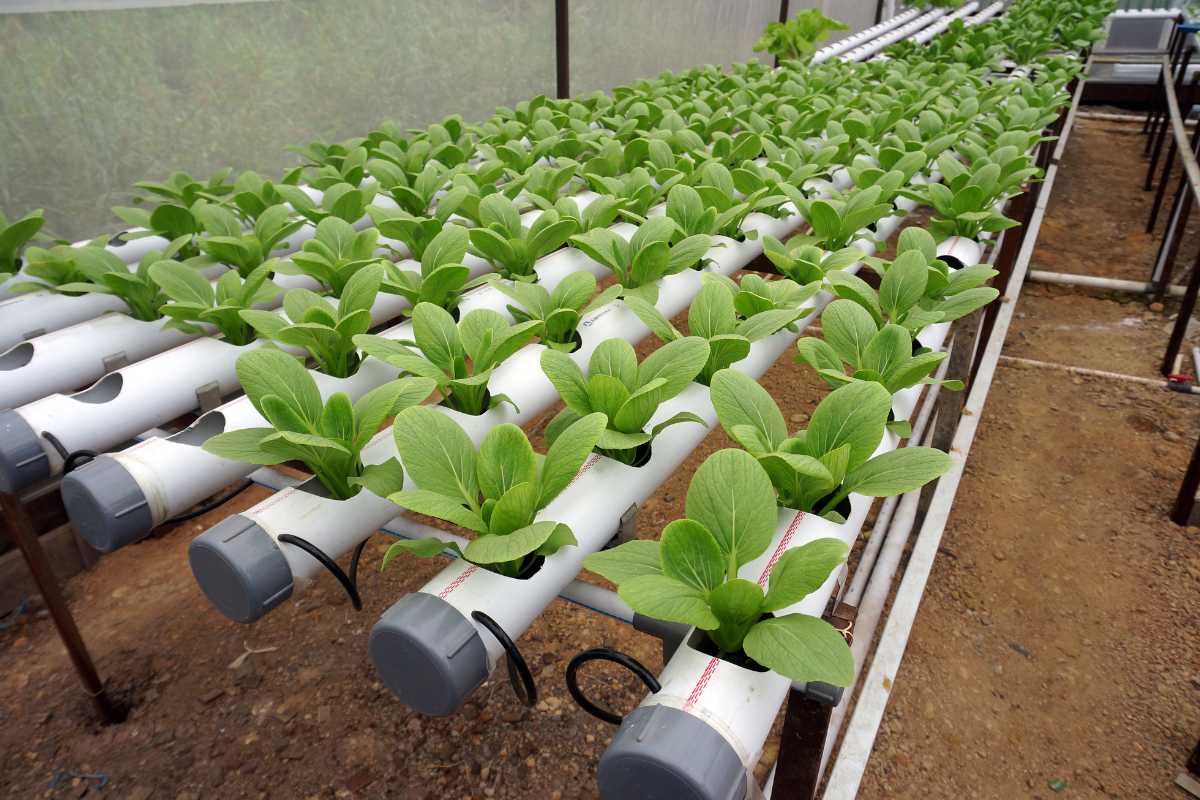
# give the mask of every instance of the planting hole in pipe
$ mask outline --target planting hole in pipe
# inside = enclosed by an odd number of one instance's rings
[[[218,434],[224,432],[226,422],[224,414],[219,411],[214,411],[202,416],[192,425],[174,436],[170,437],[170,441],[191,446],[200,446],[209,439]]]
[[[71,399],[84,403],[99,404],[110,402],[119,395],[123,387],[124,376],[118,371],[105,376],[88,388],[71,396]]]
[[[14,346],[4,353],[0,355],[0,371],[15,370],[25,366],[32,360],[34,353],[34,345],[29,342],[23,342]]]

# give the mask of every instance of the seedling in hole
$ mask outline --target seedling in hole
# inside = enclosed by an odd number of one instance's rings
[[[276,313],[252,309],[240,311],[239,315],[264,338],[305,349],[316,362],[320,371],[334,377],[346,377],[356,372],[361,360],[354,341],[355,337],[366,332],[371,327],[371,312],[383,277],[383,268],[378,265],[371,265],[358,271],[348,280],[336,306],[318,294],[303,288],[290,289],[284,296],[283,306],[287,319]]]
[[[489,393],[488,383],[496,367],[526,344],[540,324],[534,320],[511,325],[501,314],[489,309],[477,309],[466,314],[457,325],[449,312],[431,303],[421,303],[414,308],[412,317],[414,341],[397,341],[378,336],[357,335],[354,343],[366,353],[400,369],[404,373],[430,378],[436,382],[445,406],[470,415],[478,415],[503,402],[513,403],[506,395]]]
[[[951,463],[948,455],[933,448],[908,446],[872,457],[883,438],[892,402],[891,395],[877,382],[857,381],[834,390],[823,399],[811,416],[808,428],[789,435],[783,416],[770,395],[754,379],[733,370],[724,370],[715,375],[711,384],[711,399],[723,429],[764,467],[778,494],[778,505],[817,514],[839,523],[845,520],[836,509],[851,492],[874,497],[885,497],[915,490],[947,471]]]
[[[393,427],[398,452],[416,489],[404,490],[402,466],[394,460],[368,468],[361,481],[373,491],[405,509],[443,519],[477,534],[466,547],[436,538],[395,542],[384,557],[383,566],[403,551],[428,558],[449,547],[467,560],[508,577],[523,576],[539,557],[552,555],[564,546],[577,544],[569,526],[536,516],[573,481],[605,428],[604,416],[597,413],[581,418],[562,431],[544,457],[536,454],[520,427],[505,423],[490,430],[477,451],[467,433],[446,415],[427,407],[414,407],[399,413]]]
[[[291,461],[303,462],[335,500],[345,500],[358,493],[362,480],[361,451],[388,418],[425,400],[435,388],[434,382],[423,378],[402,378],[371,390],[353,404],[345,393],[336,393],[323,402],[314,378],[294,357],[273,348],[260,348],[241,354],[235,367],[242,387],[253,406],[273,427],[246,428],[219,434],[204,442],[203,449],[222,458],[249,464],[273,465]]]
[[[659,541],[636,540],[586,557],[584,566],[618,584],[618,594],[638,613],[653,618],[690,625],[705,631],[722,657],[745,655],[760,665],[795,681],[818,681],[845,687],[854,679],[854,660],[842,634],[820,618],[800,613],[781,613],[821,587],[846,557],[848,547],[839,539],[823,538],[786,550],[771,569],[765,592],[754,576],[740,577],[740,568],[761,556],[772,543],[777,517],[771,480],[754,458],[745,452],[729,449],[712,454],[695,472],[686,496],[686,517],[667,524]]]
[[[649,446],[658,435],[669,426],[685,422],[704,423],[703,419],[690,412],[680,412],[656,425],[649,431],[644,430],[660,404],[679,394],[702,370],[709,356],[708,342],[692,335],[665,344],[639,364],[633,347],[623,339],[608,339],[600,343],[590,358],[587,377],[570,356],[549,348],[541,354],[541,367],[566,405],[545,428],[545,440],[551,444],[563,430],[580,418],[599,411],[607,416],[607,426],[596,445],[597,452],[627,464],[635,463],[643,446]]]

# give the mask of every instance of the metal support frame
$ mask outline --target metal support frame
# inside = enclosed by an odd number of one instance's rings
[[[556,90],[556,98],[563,99],[570,97],[569,29],[569,0],[555,0]]]
[[[68,606],[57,579],[41,546],[36,529],[20,497],[12,494],[0,494],[0,509],[3,513],[5,535],[19,547],[45,603],[84,689],[101,723],[110,724],[122,722],[123,716],[110,699]]]

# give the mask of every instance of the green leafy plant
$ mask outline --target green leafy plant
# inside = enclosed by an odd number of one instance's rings
[[[444,405],[465,414],[478,415],[503,402],[513,403],[506,395],[489,393],[488,382],[496,367],[524,346],[541,324],[535,320],[512,325],[500,314],[489,309],[477,309],[468,313],[457,323],[448,311],[431,303],[420,303],[414,308],[412,316],[414,341],[396,341],[377,336],[357,336],[354,343],[368,354],[398,368],[405,373],[434,379],[442,396]]]
[[[43,211],[39,209],[11,222],[0,211],[0,280],[4,280],[19,269],[22,265],[21,255],[24,247],[37,235],[44,223]]]
[[[310,195],[298,186],[284,184],[276,186],[276,191],[285,197],[294,212],[316,225],[331,216],[353,224],[363,217],[375,196],[377,187],[372,183],[362,185],[346,182],[335,182],[323,189],[323,194],[319,202],[314,201]]]
[[[799,681],[818,681],[846,687],[854,678],[854,661],[845,639],[835,628],[819,618],[798,613],[781,613],[821,587],[847,556],[847,545],[835,538],[823,538],[786,550],[770,570],[766,591],[756,582],[739,576],[740,567],[757,559],[772,543],[777,518],[771,481],[753,456],[741,451],[729,449],[712,454],[697,470],[686,493],[686,517],[672,522],[663,529],[660,541],[634,541],[586,557],[584,566],[618,584],[618,594],[640,614],[704,630],[722,659],[743,655],[778,674]]]
[[[932,235],[922,228],[909,227],[900,234],[897,243],[897,256],[893,261],[871,258],[865,260],[881,277],[878,292],[859,277],[834,270],[826,276],[832,291],[839,296],[856,302],[870,313],[877,327],[889,323],[903,326],[914,338],[929,324],[956,320],[995,300],[1000,295],[997,289],[982,285],[998,273],[985,263],[952,270],[936,254],[936,245]]]
[[[440,198],[432,217],[414,216],[403,210],[372,207],[368,208],[368,213],[382,236],[401,241],[407,246],[409,256],[418,261],[422,259],[426,247],[449,225],[458,225],[449,219],[458,209],[463,199],[467,194],[467,189],[463,187],[455,187]]]
[[[912,491],[946,472],[952,464],[948,455],[933,448],[908,446],[873,456],[883,438],[891,406],[891,395],[878,383],[859,380],[836,389],[823,399],[810,418],[808,428],[789,435],[784,417],[766,390],[749,377],[733,370],[723,370],[712,378],[711,398],[725,432],[761,464],[778,494],[779,506],[815,513],[839,523],[845,519],[838,509],[851,492],[874,497],[884,497]]]
[[[371,327],[371,310],[383,279],[383,268],[377,264],[356,271],[346,283],[336,306],[318,294],[303,288],[290,289],[284,296],[283,306],[287,319],[276,313],[253,309],[240,311],[239,316],[265,338],[306,350],[316,363],[319,370],[333,377],[347,377],[356,371],[361,361],[354,339]]]
[[[481,227],[470,229],[469,234],[473,252],[493,265],[502,277],[512,280],[535,281],[534,265],[538,259],[562,247],[577,227],[574,219],[560,219],[558,212],[552,209],[542,212],[528,228],[522,225],[518,208],[513,201],[501,194],[491,194],[479,202],[479,218]]]
[[[937,216],[929,225],[929,229],[939,240],[954,236],[976,239],[983,232],[999,232],[1021,224],[1005,216],[997,207],[999,201],[1017,191],[1022,184],[1039,172],[1036,167],[1024,166],[1029,162],[1011,146],[998,156],[1002,161],[1010,153],[1015,155],[1004,164],[989,158],[980,158],[972,162],[970,168],[945,153],[938,161],[938,168],[943,174],[943,183],[930,183],[901,193],[935,209]]]
[[[658,407],[684,390],[700,373],[708,359],[709,345],[704,339],[693,336],[673,340],[654,351],[639,365],[633,346],[622,339],[606,339],[595,349],[589,361],[587,377],[570,356],[554,349],[546,349],[541,356],[541,367],[566,405],[546,426],[545,437],[549,444],[568,426],[577,420],[595,412],[601,412],[607,416],[607,426],[597,445],[597,452],[627,464],[637,464],[640,458],[645,458],[654,439],[669,426],[685,422],[705,423],[692,412],[680,412],[654,426],[650,431],[644,430]]]
[[[575,198],[569,197],[561,197],[551,206],[540,198],[534,196],[530,197],[536,205],[545,209],[552,207],[557,211],[561,220],[575,220],[576,231],[581,234],[597,228],[606,228],[612,225],[625,205],[625,201],[609,195],[602,195],[590,202],[581,210]]]
[[[382,159],[374,159],[368,163],[372,176],[378,180],[381,190],[396,202],[401,209],[412,215],[422,216],[428,213],[438,192],[442,190],[451,178],[451,171],[439,161],[433,160],[426,162],[420,172],[410,178],[400,167]]]
[[[269,208],[286,203],[288,199],[276,189],[276,182],[265,179],[257,173],[248,170],[239,174],[234,182],[232,193],[226,201],[245,223],[252,224]]]
[[[637,167],[626,174],[611,176],[592,174],[585,175],[591,188],[596,192],[613,196],[624,203],[623,211],[635,219],[645,218],[651,208],[662,200],[672,187],[684,179],[685,175],[681,173],[675,174],[665,180],[657,182],[645,167]]]
[[[468,250],[468,230],[458,225],[450,224],[444,226],[421,250],[419,271],[404,269],[395,264],[385,263],[386,274],[381,290],[387,293],[402,295],[409,300],[413,307],[424,302],[439,306],[449,311],[457,308],[463,291],[483,281],[470,281],[470,270],[462,261]]]
[[[854,191],[847,199],[806,199],[797,204],[812,230],[811,237],[807,239],[807,243],[823,245],[826,249],[837,251],[848,247],[860,234],[863,229],[874,224],[894,211],[891,202],[880,202],[884,189],[878,185]]]
[[[490,282],[495,288],[513,300],[517,305],[508,304],[507,308],[517,322],[536,321],[541,324],[536,333],[540,342],[550,348],[570,352],[576,348],[579,324],[586,315],[616,299],[623,288],[618,284],[612,285],[596,296],[597,279],[589,272],[576,272],[568,275],[551,292],[538,283],[508,282],[496,278]]]
[[[281,289],[269,279],[271,274],[268,266],[261,266],[244,279],[236,270],[226,271],[213,285],[192,266],[177,261],[163,260],[150,265],[149,276],[171,300],[160,308],[160,313],[169,319],[167,325],[189,332],[200,332],[196,323],[213,324],[229,344],[240,346],[248,344],[255,339],[255,330],[241,317],[240,312],[271,301],[279,295]]]
[[[947,353],[922,351],[914,355],[914,342],[908,330],[902,326],[890,323],[879,326],[865,308],[855,301],[840,299],[828,304],[821,316],[822,338],[806,337],[797,342],[798,362],[811,366],[826,382],[835,387],[857,380],[877,382],[892,394],[920,383],[940,383],[950,389],[960,390],[963,382],[957,380],[937,381],[930,377]]]
[[[807,237],[800,236],[791,238],[785,243],[767,235],[763,237],[764,254],[782,275],[802,285],[822,281],[828,273],[834,270],[841,270],[863,259],[866,254],[856,247],[846,247],[833,252],[827,252],[811,242]]]
[[[203,449],[222,458],[249,464],[274,465],[289,461],[302,461],[335,500],[349,499],[360,491],[362,470],[361,452],[387,419],[427,398],[434,389],[434,382],[423,378],[401,378],[369,391],[353,404],[345,393],[338,392],[323,402],[315,380],[294,357],[273,348],[258,348],[239,355],[236,367],[240,383],[253,406],[272,427],[252,427],[219,434],[204,442]]]
[[[397,448],[416,489],[401,490],[399,463],[388,467],[391,480],[379,487],[395,505],[456,524],[477,534],[465,548],[436,538],[395,542],[384,557],[384,566],[402,551],[430,557],[449,547],[466,560],[508,577],[524,577],[540,557],[551,555],[563,547],[577,543],[569,526],[536,516],[572,482],[605,428],[604,415],[597,413],[582,417],[565,429],[543,457],[535,453],[521,428],[505,423],[490,430],[477,451],[467,433],[447,416],[427,407],[414,407],[399,413],[393,429]]]
[[[128,239],[136,239],[151,236],[158,236],[173,242],[182,239],[184,243],[179,247],[179,253],[182,258],[189,258],[200,254],[194,239],[204,229],[198,212],[209,204],[204,200],[199,198],[190,207],[168,202],[160,204],[151,211],[142,208],[126,207],[113,207],[113,213],[126,223],[142,228],[143,230],[121,234]]]
[[[672,244],[677,228],[675,222],[665,217],[653,217],[641,224],[628,241],[617,233],[607,228],[598,228],[570,238],[571,244],[583,252],[590,258],[613,272],[622,286],[624,296],[637,295],[652,303],[657,302],[658,290],[657,281],[664,277],[681,272],[699,263],[712,245],[711,237],[703,234],[693,235]]]
[[[810,60],[817,51],[816,44],[828,38],[830,32],[850,30],[846,24],[826,16],[816,9],[806,9],[799,12],[786,22],[774,22],[767,25],[762,35],[752,49],[756,52],[766,51],[780,59]]]
[[[301,250],[293,254],[288,261],[281,262],[276,266],[279,272],[307,275],[329,290],[336,296],[340,296],[350,278],[359,271],[369,266],[384,264],[384,260],[375,254],[380,233],[377,228],[366,228],[358,232],[346,221],[337,217],[327,217],[317,224],[313,238],[304,243]]]
[[[247,277],[271,259],[272,253],[286,239],[298,230],[305,222],[293,218],[291,212],[286,205],[279,204],[263,209],[257,217],[251,230],[244,232],[237,216],[226,208],[214,205],[202,207],[197,212],[206,234],[197,241],[198,249],[212,259],[237,270],[243,277]]]
[[[744,359],[749,355],[752,343],[775,333],[791,324],[806,312],[798,306],[787,309],[764,309],[739,320],[736,304],[737,288],[716,280],[707,280],[688,309],[688,329],[690,336],[702,338],[708,342],[709,354],[704,366],[694,380],[706,386],[716,372]],[[667,343],[685,338],[665,316],[652,305],[639,297],[627,297],[624,301],[660,341]],[[818,286],[813,284],[809,296],[816,293]]]
[[[118,265],[124,266],[120,259],[101,246],[91,245],[80,247],[65,245],[56,245],[49,248],[29,247],[25,250],[23,268],[17,277],[30,279],[17,281],[6,288],[16,294],[37,291],[48,291],[70,295],[80,293],[62,291],[60,287],[67,284],[97,282],[102,274],[113,269]]]
[[[92,251],[84,255],[75,255],[72,264],[84,274],[84,281],[61,283],[53,290],[66,294],[78,294],[97,293],[117,296],[127,305],[129,316],[142,321],[153,321],[160,318],[160,307],[168,302],[169,298],[151,277],[151,266],[160,261],[174,258],[191,240],[187,235],[172,242],[164,251],[153,251],[144,255],[136,268],[132,270],[118,258],[106,250],[98,247],[77,249]]]

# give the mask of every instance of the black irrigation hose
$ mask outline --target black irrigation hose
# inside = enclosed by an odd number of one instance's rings
[[[293,534],[285,533],[278,536],[278,541],[290,544],[299,548],[319,562],[343,587],[350,599],[355,610],[361,612],[363,605],[355,581],[344,572],[335,561],[319,548],[306,540]],[[352,571],[356,572],[357,561],[358,555],[365,544],[365,539],[358,547],[352,562]]]
[[[59,439],[53,434],[48,431],[43,431],[42,435],[52,446],[63,460],[63,467],[62,471],[64,475],[85,464],[95,459],[99,454],[95,451],[84,449],[73,451],[68,451]]]
[[[537,703],[538,692],[530,669],[516,645],[498,623],[483,611],[476,610],[470,615],[488,630],[497,640],[506,652],[506,662],[510,683],[519,700],[529,708]]]
[[[240,486],[224,495],[211,500],[192,511],[165,520],[163,524],[175,524],[193,519],[203,515],[217,508],[236,497],[253,485],[253,481],[247,480]]]
[[[566,670],[565,681],[570,694],[580,708],[597,718],[614,725],[620,725],[624,717],[594,704],[586,696],[578,685],[578,671],[585,663],[596,660],[610,661],[624,667],[638,677],[653,694],[661,690],[661,685],[650,671],[638,661],[627,654],[604,647],[582,651],[570,661]]]

